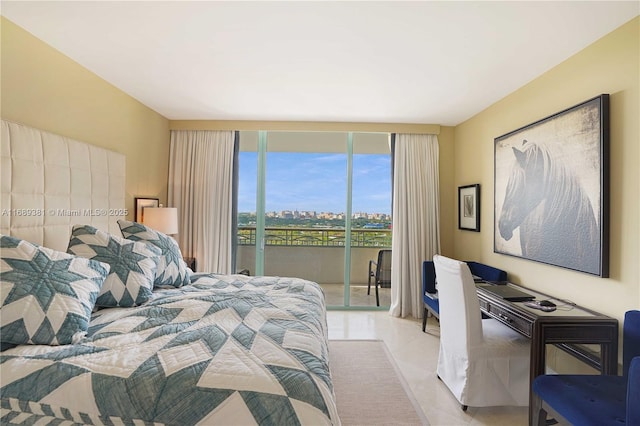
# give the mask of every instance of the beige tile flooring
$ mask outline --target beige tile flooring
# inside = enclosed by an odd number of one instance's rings
[[[327,312],[327,318],[329,339],[379,339],[384,341],[431,425],[436,426],[478,425],[507,426],[527,425],[528,421],[527,407],[502,407],[480,408],[469,407],[464,413],[458,403],[443,383],[438,380],[435,373],[439,346],[439,327],[435,318],[429,318],[426,334],[421,331],[421,320],[394,318],[385,311],[331,311]]]

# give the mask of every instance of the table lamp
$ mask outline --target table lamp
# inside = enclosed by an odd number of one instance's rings
[[[168,235],[174,235],[178,233],[178,217],[177,208],[167,207],[144,207],[143,224],[151,228]]]

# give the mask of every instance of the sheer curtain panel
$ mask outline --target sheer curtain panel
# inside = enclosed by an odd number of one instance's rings
[[[171,132],[168,198],[170,206],[177,207],[180,220],[177,240],[185,256],[194,257],[197,262],[198,271],[225,273],[232,273],[233,205],[233,177],[234,131],[187,131],[180,130]]]
[[[395,139],[394,170],[393,226],[392,247],[391,298],[390,315],[397,317],[413,316],[421,319],[423,311],[423,304],[421,292],[421,267],[424,260],[430,259],[440,251],[439,210],[439,149],[437,135],[405,134],[397,134]]]

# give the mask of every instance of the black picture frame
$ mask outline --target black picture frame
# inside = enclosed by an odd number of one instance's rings
[[[603,277],[609,277],[609,94],[603,94],[494,139],[494,252],[513,256]]]
[[[149,207],[159,207],[159,198],[141,197],[134,197],[134,221],[138,223],[143,223],[144,213],[144,208]]]
[[[458,229],[480,232],[480,183],[458,187]]]

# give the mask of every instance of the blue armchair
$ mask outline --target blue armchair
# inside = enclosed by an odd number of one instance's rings
[[[433,261],[423,261],[422,278],[422,293],[424,305],[423,316],[422,331],[425,332],[428,313],[429,311],[437,318],[439,318],[439,302],[437,297],[435,269]]]
[[[422,295],[424,304],[422,330],[426,331],[426,324],[428,313],[430,312],[437,318],[439,318],[439,303],[437,294],[435,269],[433,261],[424,261],[422,267]],[[467,264],[473,276],[477,276],[486,281],[493,282],[507,282],[507,275],[506,271],[484,264],[468,260]]]
[[[623,376],[599,375],[540,375],[533,381],[532,389],[539,398],[535,398],[533,425],[545,425],[547,413],[543,408],[542,401],[546,402],[553,410],[572,424],[584,426],[592,425],[596,426],[611,425],[640,425],[640,311],[636,310],[625,313],[623,333]]]

